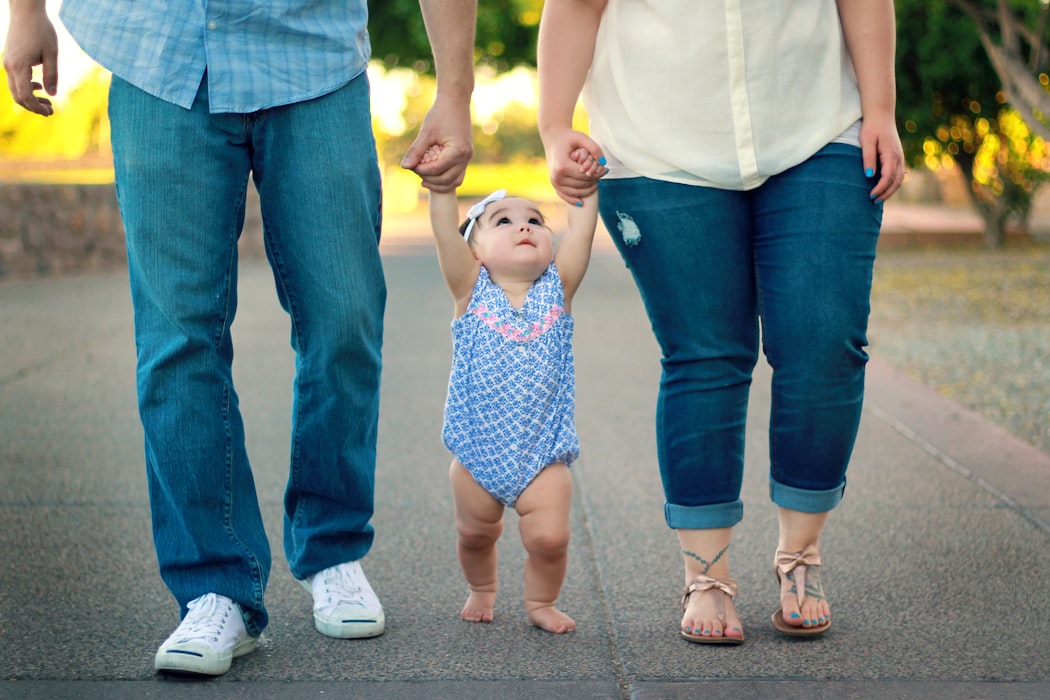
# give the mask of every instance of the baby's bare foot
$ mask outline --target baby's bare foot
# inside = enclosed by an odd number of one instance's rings
[[[494,617],[494,606],[496,594],[493,592],[472,591],[469,596],[461,612],[461,619],[471,622],[492,622]]]
[[[560,634],[571,632],[576,628],[576,623],[570,616],[558,610],[552,605],[533,608],[528,610],[528,615],[532,623],[536,626],[549,632]]]

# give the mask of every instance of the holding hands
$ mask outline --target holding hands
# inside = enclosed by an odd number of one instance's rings
[[[550,180],[560,198],[570,205],[581,206],[582,199],[596,192],[598,180],[609,172],[602,149],[595,141],[585,134],[567,128],[546,133],[544,141]]]

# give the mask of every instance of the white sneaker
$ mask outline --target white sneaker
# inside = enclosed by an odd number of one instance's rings
[[[315,628],[322,634],[336,638],[367,638],[381,635],[385,628],[385,618],[382,606],[366,578],[359,561],[353,561],[328,568],[300,582],[313,595]]]
[[[227,597],[210,593],[188,603],[188,612],[178,627],[160,647],[155,657],[155,670],[160,671],[170,671],[211,675],[222,675],[229,670],[233,658],[247,654],[256,648],[257,639],[248,633],[244,624],[240,606]]]

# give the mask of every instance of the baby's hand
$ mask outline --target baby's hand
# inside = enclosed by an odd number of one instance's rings
[[[425,151],[421,159],[420,164],[427,164],[432,163],[438,160],[443,149],[443,146],[439,144],[434,144]]]
[[[573,151],[570,155],[570,159],[577,163],[581,174],[590,177],[599,177],[608,171],[604,164],[604,159],[595,159],[591,153],[584,148],[580,147]]]

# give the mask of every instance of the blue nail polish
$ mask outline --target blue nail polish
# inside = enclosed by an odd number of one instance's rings
[[[797,619],[801,617],[800,614],[796,613],[793,613],[790,615],[791,619]]]
[[[869,178],[874,176],[874,170],[871,168],[866,168],[865,171],[865,176]]]
[[[598,163],[604,167],[607,163],[607,159],[603,156],[602,156],[598,159]]]
[[[576,207],[582,207],[583,205],[582,201],[577,201],[575,204]]]

